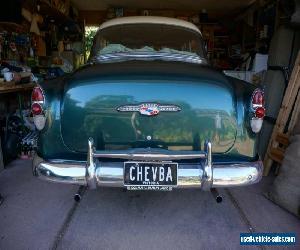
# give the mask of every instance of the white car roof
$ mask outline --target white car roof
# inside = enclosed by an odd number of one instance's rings
[[[163,24],[177,26],[182,27],[193,30],[200,34],[201,34],[200,29],[199,31],[198,27],[191,23],[180,19],[164,17],[150,16],[134,16],[132,17],[123,17],[117,18],[107,21],[100,25],[99,30],[101,30],[105,28],[117,25],[128,24],[151,23],[149,24]]]

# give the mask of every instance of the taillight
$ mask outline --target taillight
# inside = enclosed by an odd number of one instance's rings
[[[252,106],[255,110],[256,107],[263,107],[264,105],[264,94],[262,90],[258,89],[256,89],[252,95]]]
[[[34,116],[37,115],[38,115],[42,114],[43,110],[41,105],[38,103],[33,103],[31,107],[32,113]]]
[[[261,107],[257,107],[259,108],[256,108],[255,113],[255,117],[261,119],[263,119],[265,115],[265,108]]]
[[[251,124],[251,128],[254,133],[256,133],[260,132],[263,123],[263,119],[266,113],[264,105],[264,93],[261,89],[257,89],[253,92],[251,102],[251,108],[253,112],[253,116],[250,123]]]
[[[44,102],[44,95],[42,89],[39,87],[35,87],[32,92],[31,98],[32,102],[32,103],[37,102]]]
[[[38,86],[33,89],[31,97],[32,104],[31,105],[31,111],[33,115],[33,120],[35,125],[38,130],[42,130],[45,126],[46,120],[44,109],[45,101],[45,97],[42,89],[40,89],[42,88]]]

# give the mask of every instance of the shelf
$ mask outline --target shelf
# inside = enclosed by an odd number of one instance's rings
[[[11,32],[22,33],[26,33],[27,31],[24,26],[21,25],[21,24],[10,22],[0,22],[0,30],[13,31]]]
[[[16,85],[14,82],[8,82],[10,83],[4,82],[2,83],[0,83],[0,94],[9,93],[17,92],[28,91],[32,90],[35,85],[36,85],[35,83],[21,84]]]

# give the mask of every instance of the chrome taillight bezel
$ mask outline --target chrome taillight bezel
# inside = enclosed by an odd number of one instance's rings
[[[33,100],[32,95],[31,96],[31,111],[33,118],[34,123],[37,129],[42,131],[45,126],[46,122],[45,104],[45,96],[44,91],[40,85],[36,85],[38,86],[35,86],[33,92],[35,89],[39,89],[40,93],[41,92],[43,100]],[[32,109],[34,105],[38,105],[41,107],[41,111],[39,114],[35,114],[32,110]]]
[[[262,89],[258,88],[256,88],[253,92],[251,96],[250,103],[250,111],[254,114],[257,108],[263,108],[265,109],[264,93],[264,91]],[[257,104],[253,103],[254,95],[255,97],[256,93],[257,93],[259,92],[261,93],[263,98],[263,102],[261,104]]]
[[[255,108],[262,107],[264,108],[264,91],[262,89],[258,88],[256,88],[253,92],[251,96],[251,98],[250,103],[251,101],[251,107],[252,111],[254,111],[257,109]],[[254,104],[253,102],[254,96],[259,92],[261,93],[263,97],[263,101],[262,104]]]
[[[31,103],[37,103],[44,104],[45,102],[45,97],[44,90],[40,87],[42,86],[38,85],[34,87],[32,92],[36,89],[39,89],[41,92],[43,99],[42,101],[38,100],[37,102],[37,100],[33,100],[32,97],[32,93],[31,95]]]
[[[253,91],[250,102],[250,109],[251,113],[250,120],[250,125],[253,133],[259,133],[262,127],[263,121],[266,113],[264,96],[264,92],[262,89],[258,88]],[[262,103],[253,103],[253,102],[255,95],[259,92],[262,96]],[[258,109],[263,109],[263,113],[264,113],[262,117],[258,117],[256,112],[257,112]]]

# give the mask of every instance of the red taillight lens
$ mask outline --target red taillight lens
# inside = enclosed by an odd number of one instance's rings
[[[255,112],[255,116],[256,118],[260,118],[260,119],[264,118],[265,114],[265,109],[263,107],[259,107],[257,108],[256,108]]]
[[[32,92],[32,97],[31,95],[32,101],[33,102],[44,102],[44,96],[42,91],[40,87],[35,87]]]
[[[42,130],[45,126],[46,122],[45,112],[44,111],[45,99],[43,91],[39,86],[38,86],[33,89],[31,99],[32,97],[31,113],[32,111],[33,116],[33,120],[35,125],[38,130]]]
[[[252,97],[252,106],[253,108],[258,107],[263,107],[264,103],[264,94],[262,90],[258,89],[256,89],[253,94]]]
[[[254,118],[253,116],[250,121],[251,128],[254,133],[259,133],[262,127],[264,117],[266,112],[264,106],[264,93],[261,89],[257,89],[253,92],[251,100],[251,107],[254,114]]]
[[[38,103],[33,103],[31,107],[32,113],[34,115],[38,115],[42,114],[43,110],[41,105]]]

